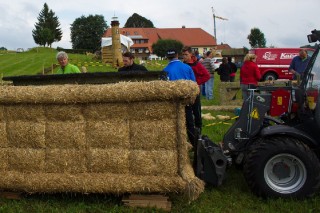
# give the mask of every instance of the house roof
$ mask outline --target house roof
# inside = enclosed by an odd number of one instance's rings
[[[219,44],[221,45],[217,45],[217,49],[221,50],[230,49],[232,48],[227,44]]]
[[[147,43],[137,44],[132,45],[132,48],[139,47],[147,47],[150,51],[152,50],[151,45],[161,39],[172,39],[177,40],[183,43],[184,45],[194,47],[199,47],[203,46],[205,47],[216,46],[216,42],[213,36],[208,33],[200,28],[188,28],[182,27],[184,28],[119,28],[120,33],[129,37],[133,39],[147,39],[148,41]],[[104,37],[111,37],[112,33],[112,29],[108,28],[104,34]]]

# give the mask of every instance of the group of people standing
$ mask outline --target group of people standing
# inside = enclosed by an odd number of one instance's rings
[[[205,86],[205,95],[208,100],[213,99],[214,74],[217,72],[222,82],[234,82],[237,68],[230,58],[223,58],[222,63],[218,69],[214,71],[214,66],[212,60],[213,56],[211,51],[206,51],[204,59],[199,57],[193,52],[191,47],[185,46],[182,50],[182,61],[179,60],[179,54],[177,50],[173,49],[168,50],[166,55],[169,60],[168,65],[163,69],[167,74],[169,80],[173,81],[178,80],[190,80],[195,82],[199,85],[199,89],[201,92],[201,86]],[[257,55],[253,54],[247,54],[244,59],[244,62],[240,70],[240,85],[242,92],[243,99],[246,100],[249,96],[248,89],[257,87],[258,83],[261,79],[261,74],[256,62]],[[200,92],[194,103],[185,107],[186,116],[187,134],[190,142],[195,148],[197,139],[196,133],[201,133],[202,124],[201,111]],[[303,72],[308,64],[309,58],[305,50],[301,50],[298,56],[294,57],[288,70],[293,73],[295,78],[298,76],[303,75]],[[59,52],[56,57],[56,58],[60,65],[57,74],[81,73],[80,72],[79,68],[69,63],[68,62],[68,55],[64,52]],[[134,63],[134,54],[127,52],[123,54],[124,66],[118,69],[119,72],[136,70],[137,71],[148,71],[146,67]]]

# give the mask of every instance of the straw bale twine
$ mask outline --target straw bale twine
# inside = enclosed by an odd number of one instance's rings
[[[35,149],[13,148],[15,149],[12,148],[8,149],[8,165],[10,168],[10,170],[22,172],[30,172],[37,173],[43,171],[45,164],[45,159],[46,153],[45,155],[45,150],[41,149]]]
[[[46,140],[46,146],[49,148],[60,148],[64,149],[77,148],[83,148],[85,145],[85,123],[80,121],[74,122],[61,121],[57,121],[55,122],[47,122],[46,125],[46,130],[45,134]]]
[[[8,142],[7,135],[6,126],[7,126],[5,122],[0,122],[0,148],[3,148],[8,147]]]
[[[129,174],[129,150],[127,149],[91,149],[89,159],[89,166],[90,172],[100,173],[103,172],[107,172],[115,174]]]
[[[23,148],[45,148],[46,144],[45,137],[45,123],[43,122],[38,122],[18,121],[11,121],[7,123],[7,130],[8,144],[10,147]]]
[[[132,174],[139,175],[144,175],[167,176],[172,176],[177,175],[177,168],[178,170],[177,161],[177,152],[175,151],[149,151],[139,150],[135,150],[130,152],[130,170]]]
[[[69,149],[51,149],[46,151],[45,172],[52,173],[81,173],[86,172],[87,165],[86,164],[86,154],[83,150]]]
[[[115,119],[104,121],[88,121],[86,124],[86,140],[88,144],[91,148],[113,148],[128,147],[130,146],[129,129],[129,123],[127,120]]]

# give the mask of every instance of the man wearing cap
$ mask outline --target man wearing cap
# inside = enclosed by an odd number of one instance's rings
[[[195,77],[193,71],[190,66],[187,65],[178,60],[178,55],[176,51],[177,50],[168,50],[166,55],[170,62],[169,63],[164,69],[165,72],[167,72],[169,80],[171,80],[171,81],[184,79],[185,80],[190,80],[195,81]]]
[[[178,54],[176,50],[172,49],[171,49],[169,50],[168,50],[166,55],[169,61],[168,65],[164,68],[164,70],[167,74],[170,81],[181,80],[190,80],[195,82],[196,84],[196,81],[194,73],[192,69],[189,65],[183,63],[179,60],[178,59]],[[186,118],[187,134],[190,142],[195,148],[195,142],[198,138],[195,138],[195,124],[193,115],[192,104],[185,106]]]

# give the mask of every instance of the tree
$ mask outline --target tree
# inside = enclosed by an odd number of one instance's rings
[[[41,46],[45,46],[47,45],[51,47],[52,43],[60,41],[62,37],[62,32],[60,26],[60,24],[58,18],[53,11],[49,9],[48,5],[45,3],[43,8],[40,12],[37,23],[35,23],[35,29],[32,30],[32,33],[35,43],[41,45]]]
[[[126,28],[154,28],[154,26],[152,22],[144,17],[141,16],[136,13],[134,13],[131,17],[130,16],[124,26]]]
[[[250,33],[247,38],[249,40],[249,44],[250,44],[252,48],[262,47],[266,47],[266,40],[263,33],[261,32],[259,28],[252,28]]]
[[[182,52],[181,51],[183,47],[184,46],[182,42],[176,40],[168,39],[159,39],[157,42],[152,45],[153,53],[160,57],[164,57],[166,56],[166,52],[170,49],[174,49],[178,52]]]
[[[89,15],[88,17],[82,16],[78,18],[72,23],[70,28],[71,32],[71,41],[73,49],[86,49],[94,51],[102,49],[101,48],[101,39],[104,33],[108,27],[107,24],[102,15]]]

